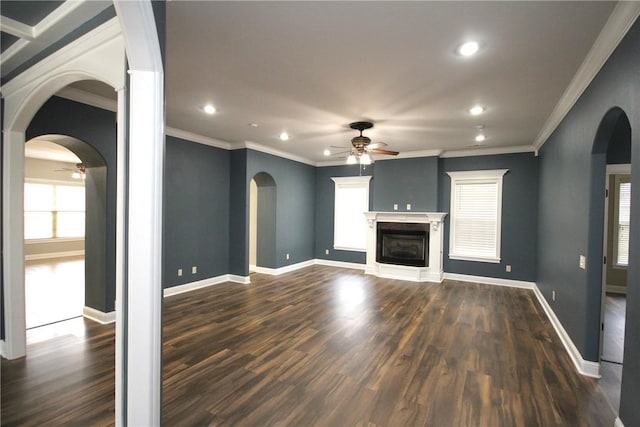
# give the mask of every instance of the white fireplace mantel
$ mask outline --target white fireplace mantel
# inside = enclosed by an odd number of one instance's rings
[[[443,231],[442,226],[444,218],[447,214],[440,212],[381,212],[371,211],[364,213],[368,223],[366,262],[365,273],[380,277],[421,282],[433,282],[440,283],[443,279]],[[429,258],[428,267],[420,267],[397,265],[376,262],[377,222],[422,223],[429,223]]]

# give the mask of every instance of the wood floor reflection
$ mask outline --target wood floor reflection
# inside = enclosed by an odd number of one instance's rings
[[[316,266],[279,276],[251,275],[252,285],[226,283],[165,299],[164,320],[163,424],[186,426],[218,425],[241,426],[599,426],[613,425],[614,413],[595,380],[578,375],[554,331],[530,291],[446,280],[442,285],[412,283],[374,278],[358,271]],[[2,361],[2,425],[59,424],[72,421],[80,425],[105,425],[113,423],[113,327],[87,325],[87,335],[75,344],[76,351],[102,368],[91,369],[91,363],[67,360],[55,350],[30,346],[27,360]],[[58,375],[77,379],[75,383],[55,384]],[[82,396],[92,393],[92,405],[83,404]],[[111,394],[97,396],[98,391],[111,389]],[[48,368],[34,373],[34,365]]]

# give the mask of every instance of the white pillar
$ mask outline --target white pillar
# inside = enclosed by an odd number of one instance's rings
[[[26,355],[26,331],[25,308],[24,271],[24,220],[23,216],[24,194],[24,156],[25,136],[24,132],[6,131],[3,135],[3,211],[2,215],[3,227],[3,250],[4,256],[3,275],[5,327],[4,357],[11,359],[22,357]]]

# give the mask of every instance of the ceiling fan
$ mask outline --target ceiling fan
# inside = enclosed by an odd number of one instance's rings
[[[363,135],[363,131],[373,127],[373,122],[361,121],[348,124],[350,128],[359,131],[360,135],[351,139],[352,148],[348,151],[347,164],[355,164],[368,165],[372,163],[371,154],[398,155],[400,152],[383,149],[387,144],[383,142],[371,143],[371,139]]]
[[[74,168],[64,168],[54,170],[57,172],[62,172],[71,171],[72,173],[72,178],[77,179],[83,179],[84,181],[86,174],[86,168],[84,164],[82,163],[76,163]]]

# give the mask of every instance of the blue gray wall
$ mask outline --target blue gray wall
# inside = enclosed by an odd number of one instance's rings
[[[116,200],[116,130],[115,113],[53,96],[47,101],[35,115],[26,131],[26,141],[40,135],[53,134],[67,135],[81,140],[93,149],[83,153],[83,146],[71,148],[83,161],[95,150],[107,166],[106,177],[96,173],[89,180],[89,185],[103,185],[106,178],[106,218],[104,212],[88,207],[87,214],[87,224],[105,228],[105,230],[93,230],[106,239],[106,245],[92,249],[91,242],[87,243],[86,253],[85,294],[85,304],[100,311],[109,312],[114,310],[115,294],[115,234]],[[91,269],[92,265],[97,265],[96,269]],[[91,194],[87,201],[92,201]]]
[[[331,177],[360,176],[360,167],[357,165],[344,165],[342,166],[333,166],[316,168],[315,175],[315,189],[314,187],[316,209],[315,218],[315,258],[343,262],[358,263],[362,264],[366,263],[366,254],[362,252],[335,250],[333,248],[334,234],[334,216],[335,184]],[[368,176],[372,175],[374,170],[377,166],[371,165],[362,171],[362,176]],[[370,191],[369,208],[373,207],[373,199],[374,177],[370,182]],[[329,254],[324,253],[329,249]]]
[[[439,211],[450,213],[450,203],[451,181],[446,172],[457,171],[501,169],[509,169],[503,178],[501,245],[501,263],[490,263],[448,259],[450,220],[448,215],[445,219],[444,242],[444,272],[528,281],[536,281],[536,239],[538,176],[538,162],[533,153],[514,154],[450,158],[440,158],[439,200]],[[511,265],[512,269],[510,273],[506,272],[506,265]]]
[[[373,189],[373,211],[393,211],[394,204],[398,204],[398,211],[406,211],[407,204],[411,204],[411,211],[433,212],[437,211],[438,203],[438,157],[422,157],[416,158],[379,160],[375,162],[375,178],[372,183]]]
[[[229,151],[167,136],[164,179],[163,203],[164,207],[163,252],[163,284],[165,288],[221,275],[227,274],[229,266],[229,225],[230,155]],[[177,271],[180,267],[183,271],[183,277],[177,277]],[[197,266],[197,273],[192,275],[192,266]]]
[[[599,330],[601,297],[602,239],[598,240],[598,235],[602,235],[603,222],[596,224],[604,211],[604,196],[603,160],[595,161],[600,155],[591,155],[599,125],[611,107],[619,107],[625,112],[631,125],[632,152],[631,156],[632,170],[640,171],[640,102],[640,23],[636,22],[597,75],[540,151],[540,178],[539,182],[537,283],[584,358],[595,361],[599,359]],[[640,425],[640,413],[637,409],[637,397],[640,393],[640,300],[640,236],[636,231],[631,234],[628,282],[625,346],[620,412],[620,418],[625,425]],[[640,230],[640,197],[632,196],[631,230]],[[578,257],[582,254],[587,256],[587,270],[578,268]],[[632,188],[640,188],[640,173],[632,173]],[[556,302],[552,301],[551,291],[556,291]]]

